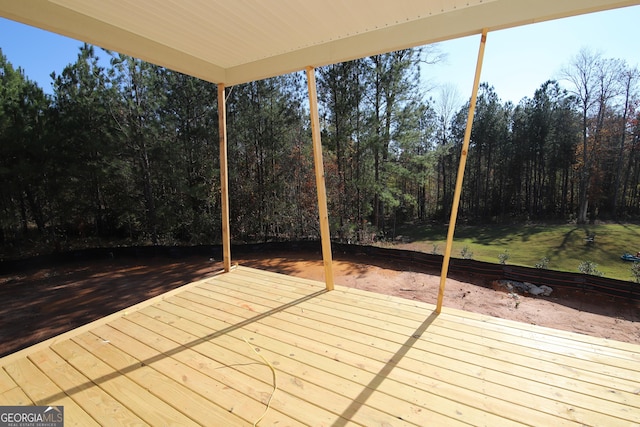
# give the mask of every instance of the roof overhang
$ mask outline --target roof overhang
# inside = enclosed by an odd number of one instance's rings
[[[222,0],[0,0],[0,16],[135,57],[212,82],[233,85],[297,71],[309,66],[316,67],[411,47],[419,46],[480,33],[484,27],[491,31],[587,13],[640,4],[640,0],[341,0],[278,0],[270,1]]]

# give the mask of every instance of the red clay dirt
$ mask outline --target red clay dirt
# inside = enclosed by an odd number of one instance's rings
[[[0,276],[0,357],[47,339],[190,282],[212,275],[223,267],[221,262],[193,256],[179,259],[158,258],[87,261],[36,269]],[[447,279],[444,306],[480,313],[507,319],[632,343],[640,343],[640,304],[582,291],[570,292],[555,292],[549,297],[536,297],[520,295],[518,301],[503,289],[495,289],[482,283],[473,284],[456,277]],[[336,284],[435,304],[439,285],[437,272],[420,271],[414,266],[405,266],[385,260],[362,256],[334,255],[334,272]],[[233,263],[323,281],[324,268],[319,253],[258,253],[234,258]]]

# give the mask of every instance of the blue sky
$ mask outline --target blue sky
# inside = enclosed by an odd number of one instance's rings
[[[600,51],[607,57],[624,59],[631,65],[640,67],[640,32],[637,27],[640,20],[640,5],[626,8],[541,23],[489,33],[485,53],[482,81],[490,83],[503,101],[510,100],[517,104],[524,96],[532,97],[536,89],[548,79],[557,78],[560,70],[583,47],[588,47],[596,51]],[[75,61],[80,42],[0,18],[0,47],[7,58],[16,67],[21,66],[29,78],[39,84],[46,92],[51,93],[51,72],[59,73],[66,65]],[[423,74],[432,84],[449,83],[455,85],[462,99],[469,99],[479,44],[479,35],[465,38],[439,43],[440,49],[448,55],[446,62],[424,68]]]
[[[548,79],[560,79],[559,73],[583,47],[601,52],[605,57],[624,59],[631,66],[640,66],[640,5],[625,8],[540,23],[488,33],[481,79],[481,81],[490,83],[503,101],[511,100],[516,104],[525,96],[532,98],[536,90]],[[422,74],[438,83],[452,82],[465,100],[470,98],[480,39],[479,35],[440,43],[441,50],[449,55],[447,61],[424,70]]]

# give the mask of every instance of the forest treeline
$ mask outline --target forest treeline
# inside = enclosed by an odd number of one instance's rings
[[[99,60],[95,47],[84,45],[74,62],[52,76],[52,95],[47,94],[0,54],[0,242],[5,252],[26,241],[46,242],[52,250],[64,248],[70,238],[121,239],[137,243],[213,243],[221,239],[219,159],[216,85],[123,55],[100,51],[110,61]],[[638,68],[584,49],[568,60],[561,85],[550,79],[516,105],[502,101],[491,85],[483,82],[478,95],[459,216],[461,220],[475,223],[552,220],[587,222],[597,219],[628,220],[640,217],[640,124]],[[404,50],[316,69],[331,229],[335,239],[362,243],[393,234],[394,226],[404,222],[448,221],[469,105],[449,87],[425,91],[421,77],[437,57],[429,48]],[[305,75],[296,73],[227,88],[227,101],[232,239],[238,241],[313,238],[319,234]]]

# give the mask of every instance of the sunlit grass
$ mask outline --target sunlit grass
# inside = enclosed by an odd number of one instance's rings
[[[632,281],[631,263],[623,261],[619,257],[626,252],[635,253],[640,250],[640,225],[635,224],[559,225],[537,225],[484,226],[457,226],[455,233],[451,257],[461,258],[461,252],[465,246],[473,255],[473,259],[499,264],[500,255],[508,251],[507,264],[533,267],[545,256],[549,261],[548,268],[561,271],[578,272],[578,265],[585,260],[597,264],[597,269],[603,273],[605,277]],[[425,252],[432,253],[435,246],[440,254],[444,253],[446,242],[446,227],[421,226],[407,226],[397,231],[411,243],[402,246]],[[586,239],[588,235],[595,235],[594,243],[589,243]]]

